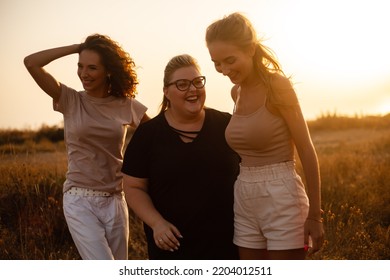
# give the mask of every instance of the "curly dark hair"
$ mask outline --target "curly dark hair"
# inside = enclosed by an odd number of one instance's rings
[[[128,53],[115,41],[113,41],[108,35],[94,34],[87,37],[84,43],[80,45],[79,53],[85,49],[92,50],[98,53],[102,59],[102,63],[110,74],[108,81],[110,85],[110,94],[119,97],[129,97],[134,98],[136,94],[136,87],[138,83],[137,75],[135,71],[135,63]]]

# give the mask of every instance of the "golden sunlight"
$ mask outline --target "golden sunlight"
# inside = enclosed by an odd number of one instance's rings
[[[297,59],[309,68],[314,69],[327,75],[331,73],[340,78],[353,79],[357,81],[361,78],[373,77],[388,70],[381,62],[382,54],[387,53],[388,42],[383,32],[385,28],[384,24],[385,10],[380,7],[357,1],[352,2],[348,1],[292,1],[290,9],[286,9],[285,19],[283,19],[290,41],[288,50],[297,55]]]
[[[382,86],[390,78],[390,56],[388,51],[390,43],[386,35],[390,21],[387,15],[386,1],[375,0],[371,1],[339,1],[335,0],[321,1],[298,0],[292,1],[276,2],[274,8],[279,10],[278,19],[271,19],[272,25],[265,20],[255,16],[253,11],[251,15],[260,37],[266,39],[265,44],[273,49],[287,74],[297,78],[299,82],[318,86],[311,91],[321,94],[327,94],[328,102],[342,101],[336,106],[342,111],[347,111],[351,112],[352,108],[347,109],[352,103],[366,113],[375,113],[382,114],[390,112],[390,101],[383,103],[383,95],[389,95],[388,86],[385,92]],[[382,97],[374,101],[375,96]]]
[[[384,101],[385,102],[381,104],[378,109],[379,114],[385,115],[386,114],[390,114],[390,97],[389,97]]]

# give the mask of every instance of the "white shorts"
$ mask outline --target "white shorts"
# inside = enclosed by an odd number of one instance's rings
[[[111,260],[115,259],[128,260],[129,223],[129,219],[127,203],[123,194],[117,194],[110,196],[88,196],[69,194],[69,192],[65,192],[63,198],[63,208],[68,227],[73,239],[82,259],[97,260]]]
[[[308,214],[309,206],[308,198],[300,176],[296,173],[294,162],[284,162],[260,167],[240,167],[240,173],[235,183],[234,192],[235,231],[234,236],[234,243],[240,247],[256,249],[281,250],[286,250],[304,248],[304,224]]]

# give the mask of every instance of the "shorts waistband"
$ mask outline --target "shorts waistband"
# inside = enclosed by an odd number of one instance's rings
[[[113,196],[113,193],[102,191],[95,190],[86,188],[72,187],[67,191],[65,193],[70,195],[89,196],[101,196],[106,197]]]
[[[238,179],[249,182],[255,182],[260,180],[263,181],[271,180],[280,179],[296,175],[295,166],[295,161],[288,161],[284,162],[273,164],[262,166],[240,166],[240,173]]]

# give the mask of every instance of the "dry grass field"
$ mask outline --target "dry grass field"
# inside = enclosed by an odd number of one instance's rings
[[[322,181],[322,195],[326,236],[325,247],[311,259],[330,260],[348,259],[353,260],[362,260],[390,259],[390,115],[383,117],[345,118],[337,116],[324,116],[313,122],[308,123],[320,162]],[[66,170],[66,155],[60,129],[44,127],[38,132],[24,131],[0,131],[0,259],[80,259],[66,226],[62,211],[62,184]],[[131,233],[129,245],[129,259],[146,259],[146,248],[141,222],[131,214]],[[299,161],[297,169],[301,172]]]

